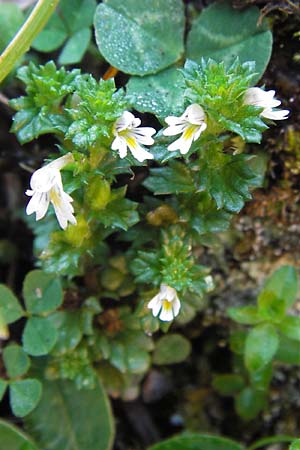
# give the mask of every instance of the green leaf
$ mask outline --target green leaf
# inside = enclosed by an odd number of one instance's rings
[[[222,375],[218,375],[214,376],[212,383],[213,388],[217,390],[220,394],[226,396],[230,396],[238,392],[245,386],[245,382],[244,378],[240,375],[236,374],[224,374]]]
[[[82,59],[89,45],[91,38],[91,30],[88,28],[83,28],[70,37],[66,43],[59,56],[58,60],[61,65],[74,64],[79,63]]]
[[[235,441],[226,438],[204,434],[198,434],[194,433],[190,434],[189,433],[181,435],[166,440],[152,446],[147,450],[244,450],[244,447]]]
[[[261,320],[258,314],[258,309],[254,306],[246,306],[244,307],[231,307],[227,309],[227,313],[230,318],[236,322],[247,325],[251,325],[259,323]]]
[[[162,337],[157,341],[155,349],[153,355],[153,363],[159,365],[172,364],[179,363],[185,360],[189,355],[191,351],[191,344],[186,338],[179,334],[169,334]]]
[[[4,348],[3,353],[3,360],[7,373],[10,378],[15,378],[24,375],[28,370],[30,366],[30,360],[27,355],[24,351],[19,345],[15,344],[10,344]]]
[[[24,316],[24,312],[20,305],[18,300],[9,288],[4,285],[0,284],[0,316],[6,325],[14,322]]]
[[[247,334],[245,331],[239,331],[241,330],[233,332],[230,336],[230,347],[231,351],[239,355],[243,355],[245,350],[245,345]]]
[[[126,73],[134,75],[143,75],[155,73],[169,66],[178,60],[183,52],[184,16],[183,3],[179,0],[141,0],[137,2],[133,0],[129,0],[124,3],[117,0],[107,0],[102,4],[98,5],[95,15],[94,24],[97,44],[100,52],[110,64]]]
[[[29,272],[25,278],[23,286],[23,294],[27,311],[33,314],[42,314],[51,312],[61,306],[63,299],[63,294],[60,280],[57,276],[51,275],[40,270],[34,270]]]
[[[300,359],[299,342],[288,338],[284,336],[280,336],[279,346],[275,356],[275,359],[279,361],[287,364],[296,365],[300,365]]]
[[[93,19],[96,7],[96,0],[60,0],[59,5],[59,14],[62,18],[66,25],[69,30],[70,34],[76,33],[78,31],[84,28],[89,27],[93,24]]]
[[[180,71],[174,68],[169,68],[155,75],[152,75],[144,77],[131,77],[126,86],[127,98],[133,108],[141,112],[148,112],[154,114],[162,120],[170,115],[181,115],[184,110],[184,91],[186,87],[183,77]]]
[[[80,314],[77,312],[62,311],[58,311],[51,315],[47,318],[49,323],[57,330],[58,335],[56,343],[53,349],[52,348],[52,353],[56,353],[63,354],[74,349],[78,344],[81,340],[82,336],[82,331],[80,321]]]
[[[43,394],[40,403],[33,413],[28,416],[25,421],[28,428],[40,447],[46,450],[78,449],[91,450],[109,450],[112,446],[114,435],[114,427],[112,415],[108,399],[100,381],[98,379],[95,389],[88,390],[86,389],[78,390],[74,383],[61,381],[55,382],[43,382]]]
[[[38,450],[38,449],[28,436],[21,430],[15,426],[10,423],[0,420],[0,426],[1,446],[1,450]]]
[[[18,417],[23,417],[30,413],[34,409],[38,403],[40,399],[42,391],[42,386],[41,382],[36,379],[24,379],[26,380],[14,381],[10,383],[10,403],[13,413]]]
[[[247,387],[243,390],[242,390],[235,400],[235,405],[237,413],[245,420],[250,420],[256,417],[260,411],[264,408],[266,399],[265,393],[256,390],[249,387]]]
[[[253,443],[251,445],[248,449],[249,450],[254,450],[258,448],[268,446],[269,444],[273,444],[287,442],[287,443],[291,442],[294,438],[292,436],[284,435],[275,435],[277,436],[264,437],[266,438],[259,439]],[[300,450],[300,445],[299,448],[295,447],[296,448],[292,449],[289,446],[289,450]]]
[[[272,293],[278,299],[285,302],[286,308],[291,307],[294,303],[296,299],[297,291],[297,272],[293,266],[283,266],[274,272],[270,277],[265,284],[263,289],[260,295],[263,295],[265,291]]]
[[[265,20],[262,25],[258,25],[260,14],[260,10],[256,7],[247,8],[242,10],[234,9],[229,2],[223,1],[214,4],[205,9],[193,23],[187,41],[187,57],[198,62],[204,57],[211,58],[218,62],[225,61],[228,66],[238,57],[240,62],[255,61],[256,65],[256,71],[258,74],[253,82],[258,80],[264,72],[271,56],[272,46],[272,34],[268,29],[267,23]]]
[[[24,329],[22,338],[23,346],[24,350],[30,355],[35,356],[40,356],[48,354],[54,346],[57,340],[58,334],[56,329],[47,318],[37,317],[31,317],[27,322]]]
[[[38,51],[47,53],[55,50],[59,48],[63,43],[67,37],[68,33],[64,23],[57,13],[54,13],[49,20],[47,24],[43,30],[42,30],[34,41],[32,45],[33,48]]]
[[[115,229],[121,229],[126,231],[127,229],[136,224],[139,220],[139,216],[136,210],[138,205],[137,203],[125,198],[117,198],[110,202],[102,212],[100,210],[98,220],[106,227],[111,227]]]
[[[293,441],[290,447],[289,446],[289,450],[300,450],[300,439],[296,439],[298,440]]]
[[[248,334],[245,345],[245,364],[247,368],[250,372],[256,371],[263,368],[265,366],[272,360],[277,350],[279,343],[279,339],[276,330],[274,326],[270,324],[261,324],[252,329]]]
[[[288,316],[284,318],[283,318],[281,322],[278,325],[280,332],[289,338],[295,340],[300,341],[300,317],[298,316]]]
[[[258,298],[258,315],[263,319],[273,322],[277,322],[281,320],[284,316],[286,307],[284,299],[280,298],[273,292],[264,289],[260,294]]]
[[[196,190],[192,176],[192,175],[188,167],[181,163],[177,161],[171,161],[168,167],[166,166],[159,168],[150,169],[150,175],[143,183],[144,186],[151,191],[156,195],[186,192],[193,192]]]
[[[257,390],[266,391],[268,390],[271,380],[272,380],[273,370],[272,364],[271,363],[256,371],[250,373],[250,379],[252,387]]]
[[[23,23],[24,19],[23,13],[18,5],[8,1],[1,3],[0,26],[1,33],[0,34],[0,51],[2,52],[6,46],[14,36],[21,27]]]
[[[5,393],[7,386],[7,381],[3,379],[0,378],[0,401],[1,401]],[[1,437],[1,432],[0,435]]]
[[[244,205],[245,201],[250,200],[251,196],[249,189],[257,185],[257,176],[249,166],[249,160],[253,157],[242,154],[236,155],[220,154],[212,155],[201,164],[200,190],[207,191],[215,200],[218,208],[224,208],[228,211],[238,213]]]

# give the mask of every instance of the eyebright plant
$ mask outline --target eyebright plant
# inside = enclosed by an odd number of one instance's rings
[[[178,29],[173,43],[173,28],[164,27],[167,33],[162,51],[152,44],[153,30],[148,30],[147,17],[134,5],[132,16],[141,19],[140,29],[125,15],[121,3],[107,0],[97,7],[95,25],[107,18],[103,28],[96,26],[96,42],[105,57],[108,53],[107,38],[110,23],[116,12],[122,27],[113,26],[112,35],[133,29],[139,43],[155,53],[155,59],[143,61],[132,57],[133,47],[124,45],[121,56],[119,41],[112,40],[111,57],[127,73],[134,75],[124,87],[117,88],[114,79],[98,79],[77,69],[67,70],[51,61],[42,66],[31,62],[18,69],[17,76],[24,86],[25,94],[9,102],[16,112],[11,127],[22,145],[47,134],[47,159],[32,169],[27,196],[26,219],[35,236],[34,251],[40,268],[26,274],[20,299],[4,285],[0,286],[0,339],[9,338],[10,325],[20,320],[21,343],[10,343],[4,346],[0,386],[0,400],[8,390],[11,409],[17,417],[25,417],[27,426],[38,435],[40,446],[60,450],[85,436],[85,443],[100,442],[104,449],[110,449],[114,430],[106,394],[132,401],[138,397],[142,379],[153,365],[183,362],[191,352],[190,340],[177,332],[180,327],[192,321],[206,305],[207,295],[214,290],[215,284],[205,252],[230,225],[232,219],[251,198],[253,189],[263,184],[264,164],[244,143],[261,143],[263,132],[277,120],[287,119],[290,111],[278,108],[281,104],[274,91],[254,86],[268,59],[259,62],[259,75],[249,57],[216,59],[223,42],[215,48],[216,60],[197,54],[197,62],[187,58],[183,68],[171,67],[183,56],[183,3],[169,0],[174,7],[170,16],[164,2],[148,2],[149,11],[162,5],[165,23],[172,22]],[[230,339],[234,373],[216,375],[212,386],[222,394],[234,396],[237,413],[245,420],[253,419],[267,404],[273,361],[300,364],[296,350],[285,355],[284,348],[296,349],[299,339],[299,320],[290,311],[296,302],[297,276],[294,267],[284,266],[272,276],[258,297],[258,305],[228,309],[228,316],[238,324]],[[62,39],[51,46],[52,51],[58,48],[68,39],[58,61],[69,63],[80,60],[90,41],[91,12],[96,8],[94,0],[87,1],[88,15],[74,24],[68,16],[72,11],[67,0],[62,0],[61,16],[57,14],[33,46],[44,51],[48,44],[44,40],[60,21],[64,23]],[[194,441],[205,447],[242,450],[241,445],[233,441],[206,435],[178,437],[187,450]],[[87,421],[93,422],[93,416],[104,417],[101,430],[96,426],[90,436],[72,414],[79,404],[88,414]],[[209,19],[209,12],[200,24],[196,20],[189,35],[185,57],[194,54],[194,46],[190,36]],[[145,83],[167,87],[158,105],[151,97],[159,94],[154,89],[145,89]],[[251,37],[255,40],[260,32],[269,41],[270,30],[258,27],[256,14]],[[39,422],[47,413],[52,419],[48,429],[39,433]],[[72,53],[72,40],[78,43],[82,37],[83,42],[78,55]],[[158,450],[172,444],[172,440],[153,447]],[[221,2],[221,10],[228,15],[228,3]],[[170,79],[175,80],[176,94],[170,90]],[[151,37],[149,45],[138,33]],[[157,19],[157,34],[161,34],[161,23]],[[162,337],[156,338],[155,332],[167,333]],[[57,438],[57,429],[67,429]]]

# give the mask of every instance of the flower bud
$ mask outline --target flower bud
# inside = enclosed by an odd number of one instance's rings
[[[106,180],[98,177],[94,177],[90,182],[87,189],[86,195],[86,199],[90,207],[94,210],[100,210],[105,208],[108,203],[110,199],[111,193],[111,188],[109,182]]]

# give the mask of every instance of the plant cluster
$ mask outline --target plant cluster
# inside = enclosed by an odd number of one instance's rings
[[[102,56],[112,65],[131,76],[127,84],[117,88],[113,78],[99,79],[79,69],[68,70],[51,61],[41,65],[32,61],[19,67],[17,74],[26,94],[9,101],[15,112],[12,129],[21,144],[27,144],[47,134],[49,143],[47,164],[36,167],[31,176],[25,220],[34,233],[34,249],[38,268],[26,274],[20,299],[5,285],[0,285],[0,339],[9,339],[12,324],[20,320],[20,338],[3,346],[0,384],[0,400],[8,389],[12,413],[23,418],[41,448],[60,450],[67,447],[70,437],[69,427],[56,438],[57,430],[67,421],[63,408],[67,410],[74,428],[74,448],[93,449],[97,439],[102,450],[111,448],[114,428],[107,396],[131,401],[139,395],[141,382],[152,366],[183,362],[191,353],[191,343],[182,331],[203,309],[209,293],[214,290],[214,279],[204,257],[205,252],[230,225],[232,219],[252,197],[250,193],[264,182],[265,160],[251,151],[245,144],[260,144],[264,131],[277,120],[285,120],[290,112],[281,108],[274,91],[255,86],[269,59],[272,37],[266,23],[257,28],[258,9],[250,8],[243,12],[233,11],[228,2],[213,5],[195,19],[184,48],[184,4],[178,0],[138,2],[107,0],[97,6],[94,0],[76,0],[77,12],[70,0],[62,0],[60,7],[33,44],[34,49],[46,53],[64,46],[58,57],[59,65],[79,62],[87,49],[93,54],[97,49],[90,42],[93,15],[97,44]],[[267,403],[273,368],[279,362],[299,365],[300,319],[294,312],[297,293],[297,272],[292,266],[284,266],[274,272],[259,295],[257,305],[229,308],[228,317],[237,323],[230,338],[232,373],[215,375],[212,386],[223,395],[234,396],[237,415],[247,420],[255,418]],[[227,439],[201,434],[181,436],[153,446],[151,450],[202,448],[218,450],[242,450],[241,444]],[[237,45],[237,58],[232,58],[232,48],[223,49],[228,36],[217,35],[225,20],[232,24],[232,46]],[[14,428],[0,421],[0,433],[15,434]],[[250,37],[263,50],[256,55],[247,43]],[[202,31],[211,27],[218,38],[216,42]],[[73,412],[78,408],[82,410],[83,423]],[[41,420],[46,411],[51,419],[47,425]],[[28,450],[38,448],[25,437]],[[205,34],[205,45],[200,49],[201,32]],[[268,442],[292,441],[289,436]],[[84,426],[87,422],[92,430],[89,436]],[[295,441],[289,449],[296,450],[299,442]],[[185,51],[185,64],[178,63]],[[248,450],[260,447],[259,441]],[[100,426],[94,418],[101,417]]]

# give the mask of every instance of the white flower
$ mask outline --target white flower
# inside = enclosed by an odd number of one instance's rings
[[[288,113],[289,115],[289,110],[272,110],[277,107],[281,104],[281,101],[274,98],[275,92],[274,90],[266,91],[260,88],[256,87],[251,88],[247,89],[244,99],[244,103],[249,105],[253,105],[259,107],[264,108],[260,115],[265,118],[273,120],[282,120],[287,119]]]
[[[68,153],[45,166],[35,171],[32,175],[30,181],[31,190],[27,190],[25,194],[31,197],[26,209],[26,214],[29,215],[36,212],[36,220],[42,219],[45,215],[51,202],[54,207],[55,213],[61,228],[66,229],[68,222],[75,224],[76,220],[73,214],[74,210],[71,204],[73,200],[68,194],[64,192],[60,171],[64,166],[73,161],[73,157],[71,153]]]
[[[111,146],[112,150],[118,150],[121,158],[124,158],[127,154],[127,147],[138,161],[142,162],[147,159],[153,159],[153,155],[144,149],[140,144],[147,145],[151,145],[155,142],[151,136],[156,133],[156,129],[149,127],[139,127],[141,123],[141,120],[128,111],[124,111],[121,117],[115,122],[114,131],[115,138]]]
[[[178,139],[168,146],[168,150],[172,151],[176,150],[180,150],[181,154],[186,154],[189,150],[191,146],[193,141],[195,141],[199,138],[201,134],[207,127],[205,120],[206,116],[203,109],[199,104],[193,104],[188,106],[184,112],[180,117],[172,116],[168,116],[165,120],[169,127],[164,130],[163,133],[166,136],[171,136],[179,134],[183,135]]]
[[[181,306],[180,301],[178,298],[176,290],[173,288],[164,284],[160,285],[160,292],[154,297],[152,299],[148,304],[148,308],[152,309],[152,313],[154,317],[159,316],[159,319],[163,321],[172,321],[178,314]]]

